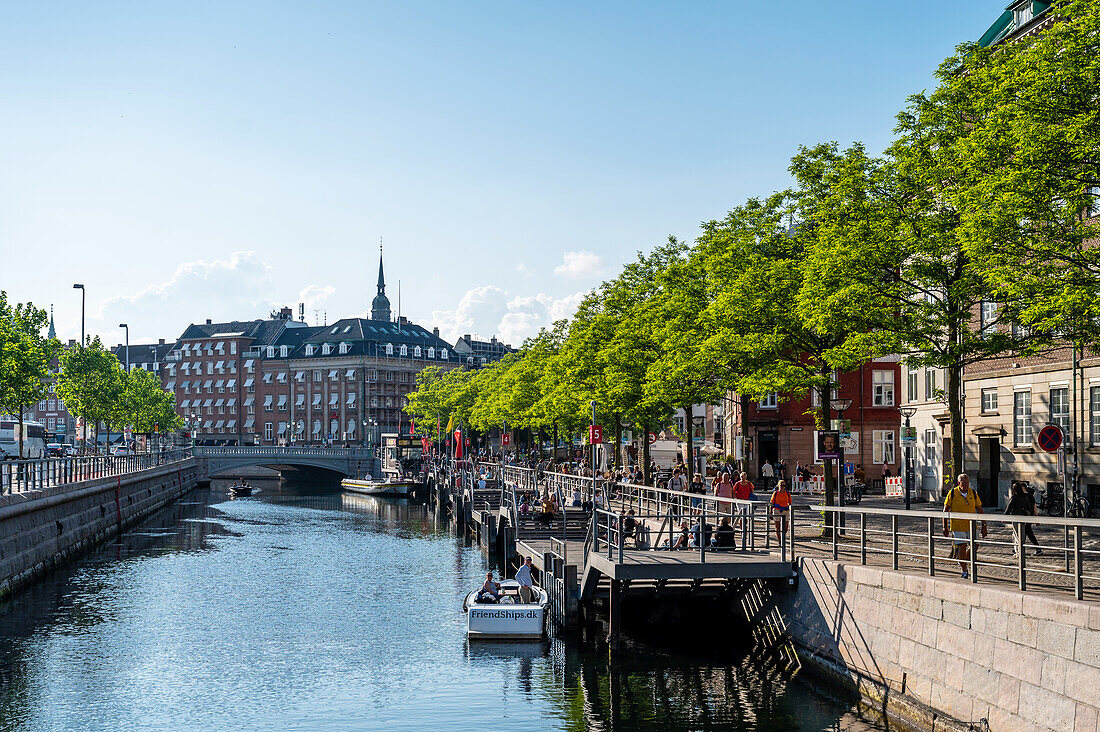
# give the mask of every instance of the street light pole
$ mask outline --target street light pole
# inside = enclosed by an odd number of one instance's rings
[[[913,486],[913,461],[912,457],[913,443],[908,441],[909,437],[910,419],[916,412],[916,408],[906,407],[899,410],[904,419],[904,427],[905,433],[902,443],[906,452],[905,453],[906,476],[905,481],[905,508],[907,511],[911,509],[911,494]]]
[[[81,292],[81,346],[83,347],[85,343],[85,289],[84,284],[77,283],[73,285],[73,289],[79,289]]]
[[[125,363],[127,374],[130,370],[130,366],[128,346],[129,342],[129,335],[128,324],[124,323],[120,323],[119,327],[125,329]]]
[[[853,403],[851,399],[835,399],[832,403],[838,414],[838,438],[839,458],[837,471],[838,483],[838,505],[842,508],[846,505],[845,494],[844,464],[845,458],[845,451],[843,439],[839,439],[839,432],[841,432],[843,427],[843,414]],[[839,528],[845,527],[845,515],[843,511],[839,511]]]
[[[592,500],[595,501],[596,479],[596,454],[595,445],[590,438],[590,440],[592,471]],[[595,425],[596,411],[596,403],[593,399],[590,403],[592,419],[590,424]]]

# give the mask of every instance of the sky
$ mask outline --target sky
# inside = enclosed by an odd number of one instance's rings
[[[20,3],[6,4],[0,34],[0,284],[13,301],[54,307],[59,338],[79,338],[81,299],[72,283],[86,284],[86,330],[112,344],[124,340],[118,323],[129,323],[131,344],[176,339],[189,323],[262,317],[278,306],[305,304],[307,323],[369,314],[382,241],[389,297],[403,315],[452,339],[468,333],[516,344],[572,311],[582,296],[638,254],[674,236],[693,241],[703,221],[720,218],[733,206],[789,185],[788,162],[801,144],[864,141],[873,152],[884,148],[907,95],[933,87],[935,68],[960,43],[981,36],[1008,0],[933,4],[877,0],[764,2],[358,2]]]

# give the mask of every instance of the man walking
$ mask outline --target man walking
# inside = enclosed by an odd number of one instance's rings
[[[942,510],[946,513],[984,513],[980,500],[975,491],[970,489],[969,477],[965,473],[957,475],[957,484],[948,493]],[[959,561],[962,579],[968,578],[969,542],[970,520],[953,518],[949,520],[945,518],[943,522],[943,535],[947,536],[949,532],[953,538],[953,544],[951,556]],[[987,537],[986,521],[981,521],[981,538]]]
[[[519,585],[520,600],[524,604],[529,604],[533,602],[534,592],[533,588],[532,565],[532,560],[530,556],[526,556],[522,564],[516,572],[515,579]]]

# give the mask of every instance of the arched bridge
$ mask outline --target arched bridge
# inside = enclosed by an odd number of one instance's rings
[[[359,447],[289,447],[267,446],[195,446],[194,453],[200,477],[209,477],[241,468],[258,466],[276,469],[285,468],[319,468],[354,477],[373,475],[375,460],[372,449]]]

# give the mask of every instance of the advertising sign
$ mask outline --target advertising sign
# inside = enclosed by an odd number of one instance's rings
[[[840,448],[840,433],[836,430],[825,430],[819,432],[817,436],[818,460],[833,460],[840,459],[841,455]]]
[[[537,638],[542,636],[544,621],[544,608],[521,605],[473,604],[468,611],[468,630],[471,635],[482,634],[491,636],[532,637]]]
[[[600,425],[590,425],[589,429],[588,438],[589,443],[593,445],[603,444],[603,427]]]

